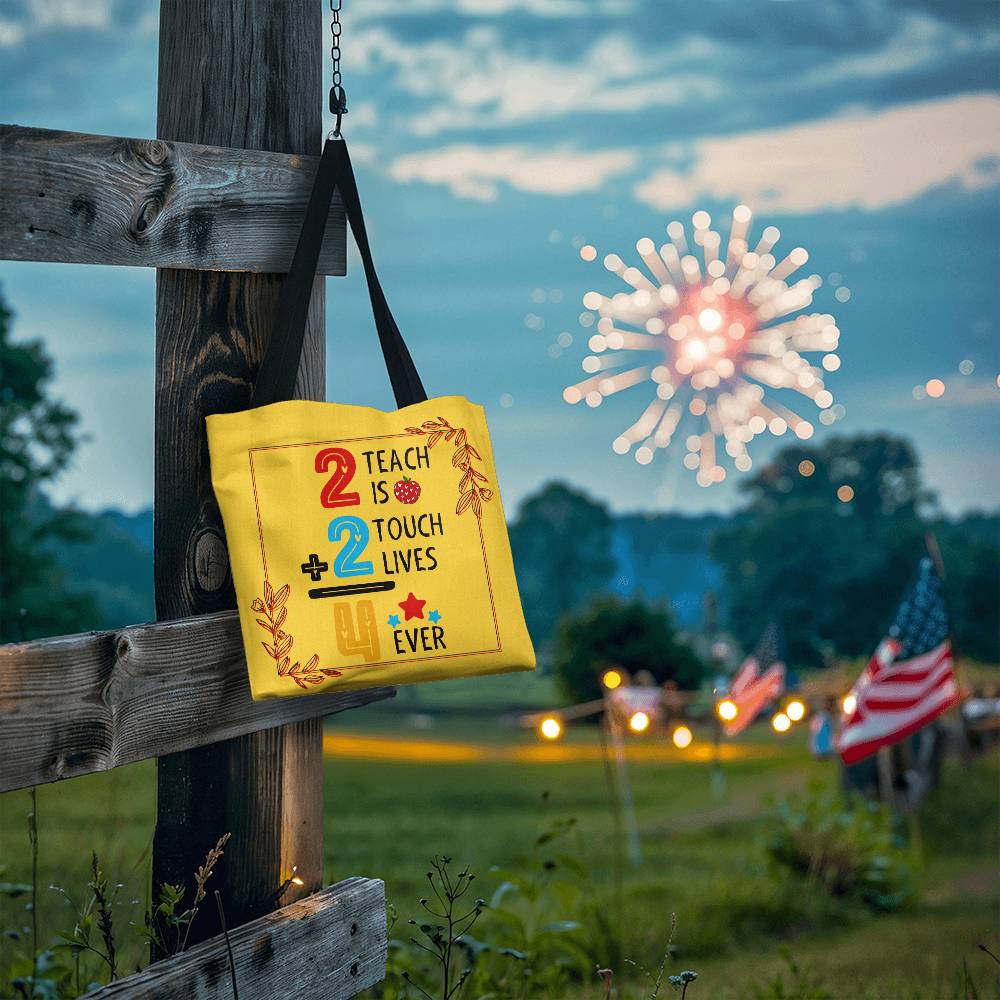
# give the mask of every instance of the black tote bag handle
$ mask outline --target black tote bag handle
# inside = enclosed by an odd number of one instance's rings
[[[389,307],[375,270],[352,165],[344,139],[326,139],[290,270],[280,293],[276,321],[259,370],[251,401],[253,407],[291,399],[299,366],[312,288],[333,192],[338,189],[344,202],[346,217],[354,236],[363,263],[378,336],[397,405],[402,407],[426,400],[427,395]]]

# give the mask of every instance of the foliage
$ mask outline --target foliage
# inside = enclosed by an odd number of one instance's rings
[[[789,658],[794,665],[818,665],[827,649],[849,656],[869,654],[883,633],[920,556],[924,553],[925,516],[933,497],[922,485],[918,459],[906,440],[883,434],[831,438],[819,448],[798,444],[780,451],[771,464],[741,487],[748,498],[747,510],[730,528],[721,530],[713,540],[712,555],[722,566],[731,628],[748,649],[757,641],[762,621],[778,617],[783,623]],[[980,581],[970,592],[981,603],[996,598],[996,581]],[[837,489],[847,485],[855,492],[849,504],[837,499]],[[977,555],[980,574],[990,572],[985,550]],[[815,470],[806,477],[798,471],[801,462],[810,461]]]
[[[897,910],[913,897],[911,866],[894,831],[893,813],[875,803],[855,797],[845,801],[839,793],[814,784],[807,795],[791,795],[777,806],[766,848],[770,858],[778,868],[807,879],[836,899],[857,899],[876,912]]]
[[[410,943],[433,957],[436,970],[440,976],[440,1000],[451,1000],[460,993],[472,971],[471,967],[465,967],[460,971],[454,967],[462,937],[467,934],[482,913],[486,901],[477,898],[466,912],[460,913],[462,899],[470,889],[475,876],[467,866],[455,876],[450,870],[452,858],[442,856],[432,859],[427,878],[441,912],[425,897],[420,900],[421,907],[435,919],[444,920],[445,924],[429,923],[412,919],[407,922],[416,928],[428,944],[411,937]],[[429,1000],[433,1000],[432,995],[420,986],[409,971],[403,971],[402,978]]]
[[[550,481],[538,492],[524,500],[509,530],[520,595],[529,631],[537,646],[549,638],[559,618],[606,588],[614,568],[612,553],[612,519],[606,507],[562,483]]]
[[[204,862],[194,873],[195,893],[191,907],[185,910],[180,909],[185,893],[184,886],[162,883],[157,887],[155,905],[144,914],[143,925],[136,930],[149,941],[156,955],[165,956],[176,954],[186,950],[192,925],[206,896],[206,885],[223,855],[231,834],[226,832],[208,852]]]
[[[588,977],[595,964],[581,923],[576,917],[584,911],[587,872],[564,844],[577,824],[573,819],[555,821],[535,839],[530,852],[507,867],[490,869],[499,882],[488,903],[479,898],[465,914],[458,914],[456,905],[475,877],[467,867],[455,877],[450,871],[451,858],[435,858],[428,876],[437,904],[421,899],[420,906],[443,924],[409,920],[428,943],[411,937],[407,943],[391,936],[386,981],[377,989],[379,997],[402,997],[404,983],[424,997],[456,998],[465,985],[467,996],[512,999],[559,995],[571,983]],[[482,914],[478,938],[468,932]],[[428,968],[420,953],[430,954],[434,960]],[[390,930],[396,921],[395,908],[390,907]]]
[[[77,415],[64,405],[49,398],[48,393],[54,365],[40,341],[14,343],[11,339],[11,313],[0,297],[0,511],[0,642],[20,641],[37,636],[77,631],[94,623],[98,610],[88,595],[68,589],[65,574],[54,559],[56,546],[85,538],[85,520],[72,510],[51,510],[41,501],[41,487],[57,478],[68,463],[80,439],[76,431]]]
[[[623,668],[633,675],[641,671],[648,671],[658,683],[674,681],[683,689],[697,688],[706,668],[692,649],[679,636],[670,613],[666,608],[650,605],[639,598],[625,600],[609,596],[595,599],[587,608],[560,621],[556,634],[553,658],[554,670],[567,696],[578,702],[601,697],[600,677],[609,666]]]
[[[821,977],[797,962],[790,949],[783,945],[780,951],[790,977],[786,983],[784,973],[779,971],[774,977],[765,983],[754,983],[749,986],[749,996],[754,1000],[834,1000],[834,996],[826,987]]]

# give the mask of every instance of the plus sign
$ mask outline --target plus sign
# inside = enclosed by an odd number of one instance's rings
[[[318,555],[314,553],[309,555],[309,561],[301,565],[301,572],[309,574],[312,581],[317,583],[321,578],[322,574],[329,569],[328,563],[320,561]]]

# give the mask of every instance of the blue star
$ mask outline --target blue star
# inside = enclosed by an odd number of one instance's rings
[[[439,611],[433,609],[428,616],[428,620],[433,623],[437,623],[442,617]]]
[[[399,627],[400,623],[400,616],[393,614],[388,617],[387,624],[393,628]]]

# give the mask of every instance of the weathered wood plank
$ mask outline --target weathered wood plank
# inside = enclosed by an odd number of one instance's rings
[[[393,695],[392,688],[256,702],[251,699],[236,612],[227,612],[191,619],[0,646],[0,792],[89,773],[286,724],[317,718]]]
[[[221,522],[210,482],[204,415],[245,409],[274,317],[281,280],[277,275],[162,269],[157,271],[154,508],[154,586],[157,618],[170,619],[236,607]],[[196,865],[223,832],[233,835],[217,877],[232,925],[239,925],[320,888],[323,880],[323,768],[321,723],[308,720],[158,759],[158,812],[153,848],[153,881],[189,884]],[[272,150],[296,155],[319,154],[322,138],[323,7],[312,0],[242,0],[238,3],[206,3],[201,0],[161,0],[157,137],[170,141]],[[301,398],[324,399],[323,280],[316,280],[296,391]],[[203,908],[191,932],[193,942],[214,935],[220,928],[213,908]],[[273,892],[294,863],[304,884],[289,886],[279,902]]]
[[[319,156],[64,132],[0,124],[0,259],[232,271],[286,272],[290,264]],[[339,275],[345,273],[345,226],[342,202],[337,197],[332,206],[318,272]]]
[[[229,932],[240,1000],[274,1000],[293,997],[314,1000],[344,1000],[379,982],[385,975],[387,949],[384,884],[380,881],[353,877]],[[233,1000],[231,974],[224,938],[220,935],[197,945],[181,955],[156,962],[143,971],[85,995],[90,1000]]]

